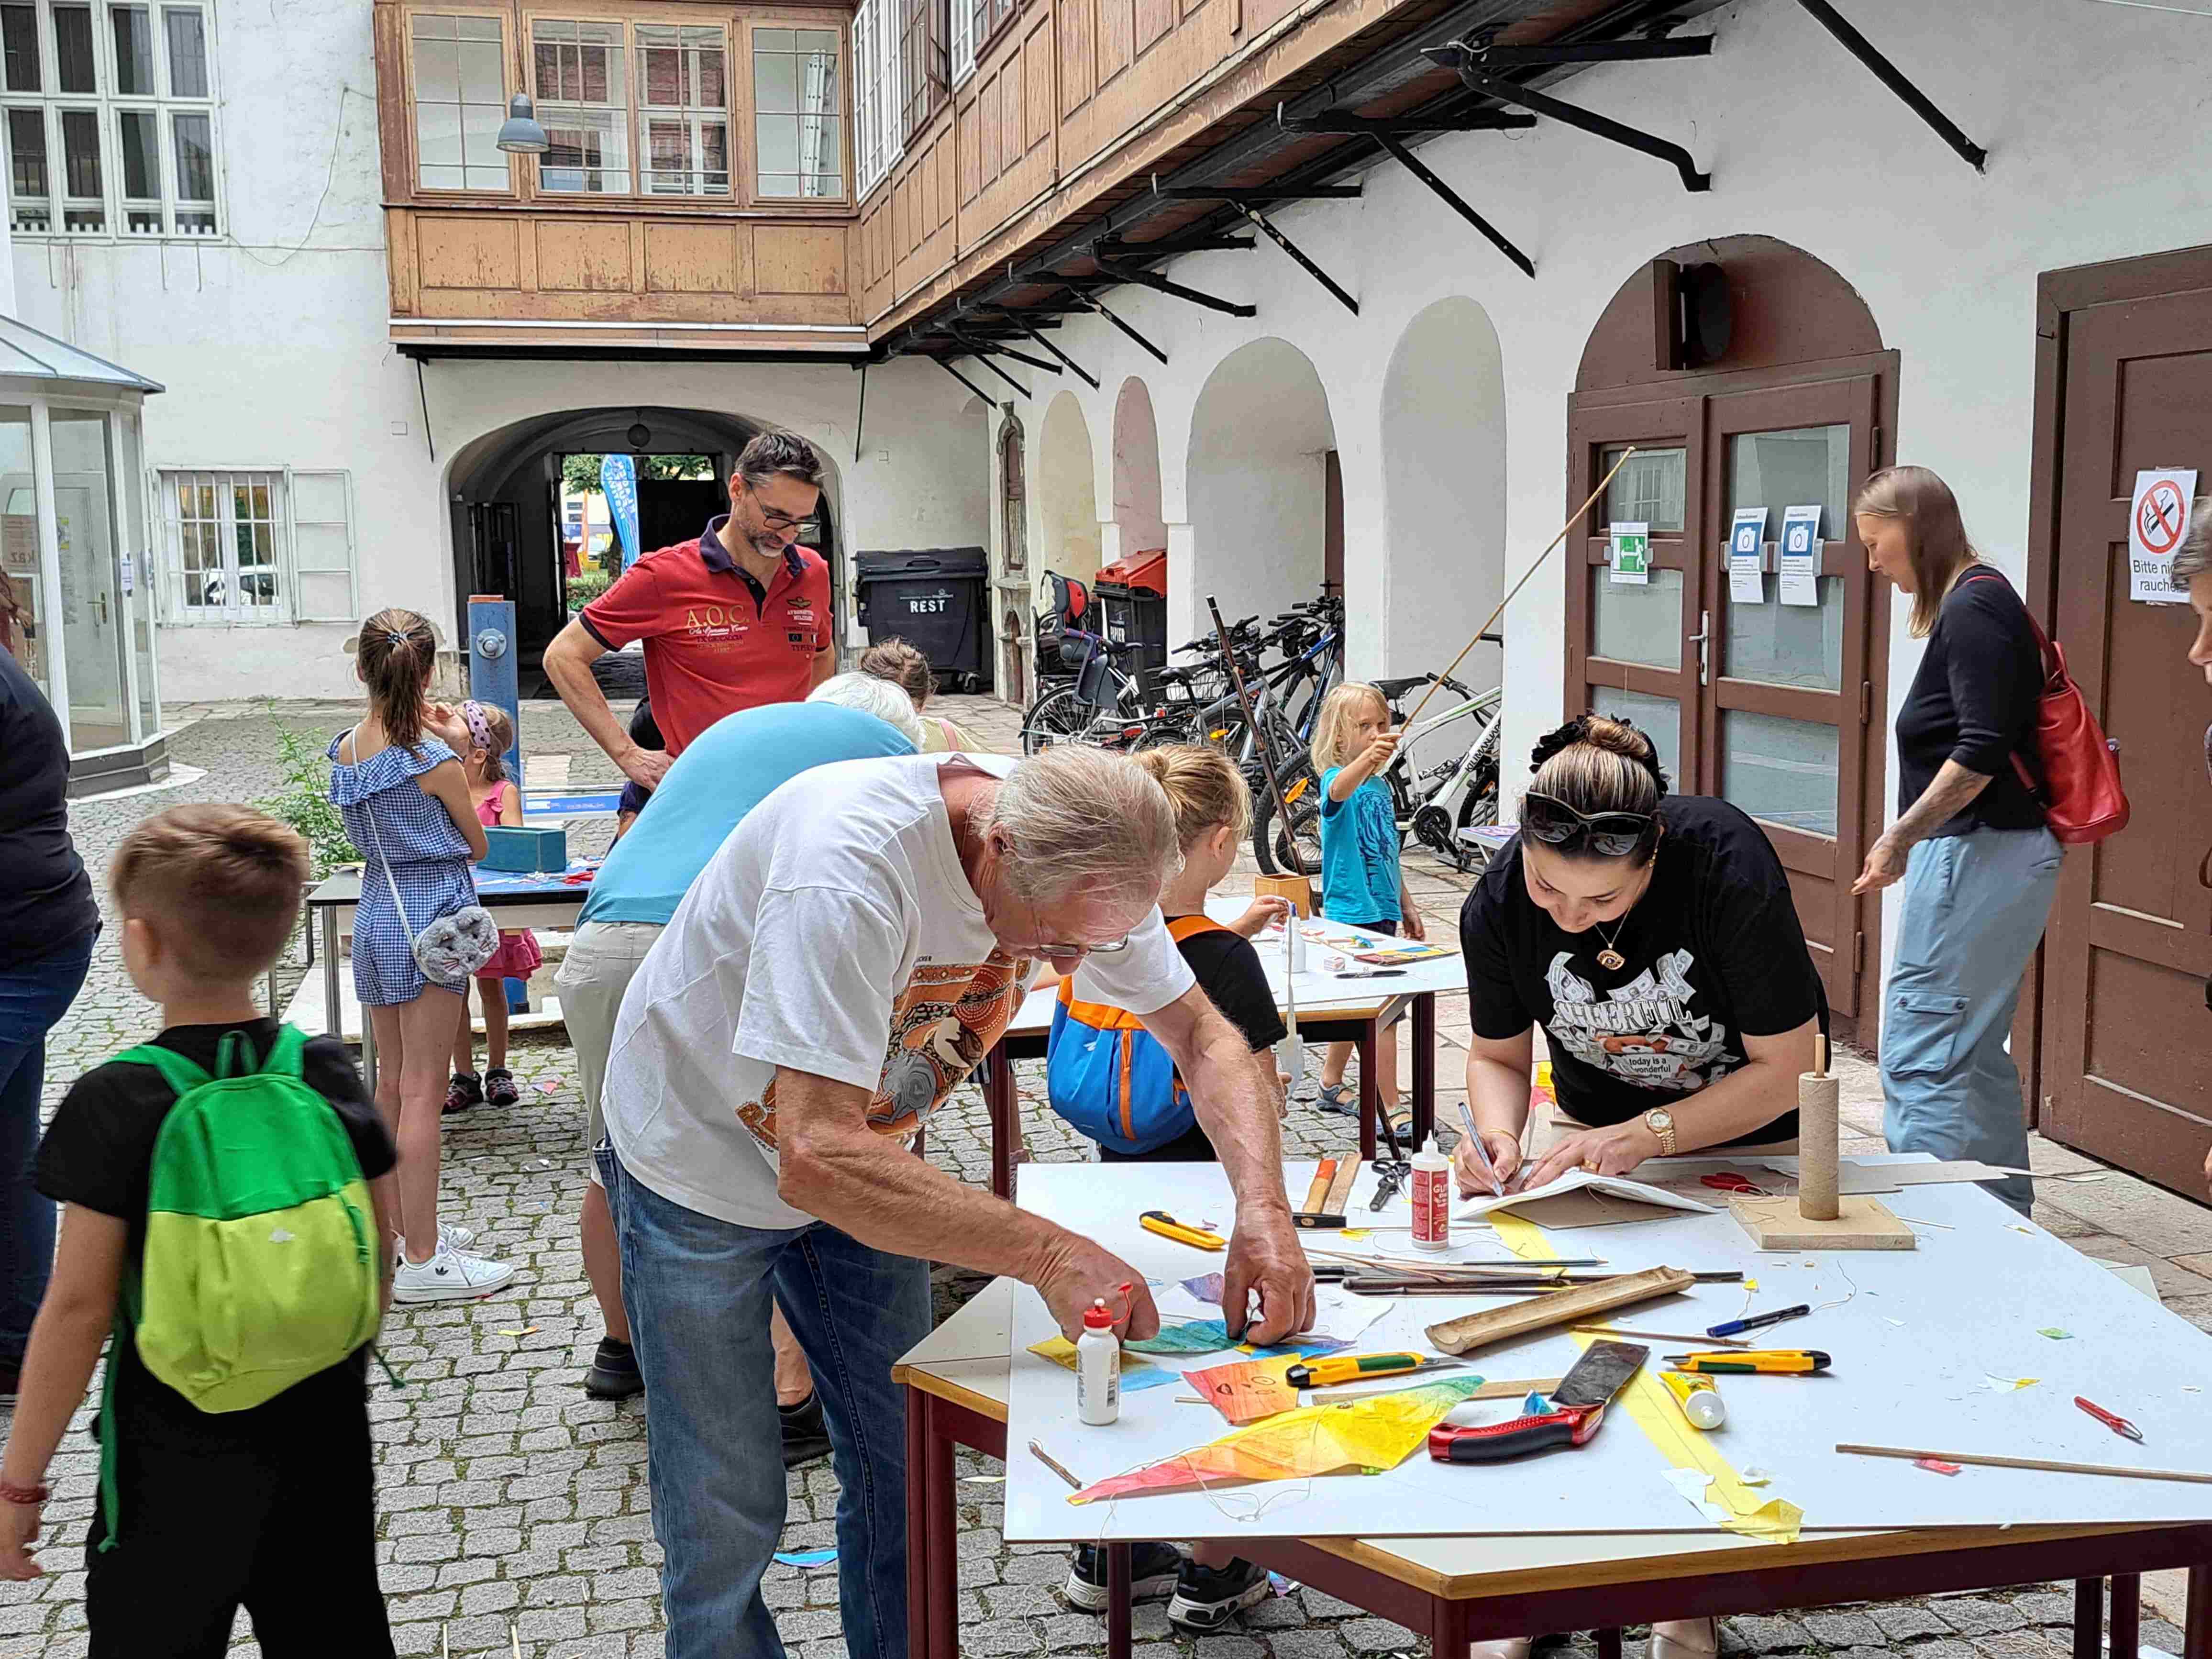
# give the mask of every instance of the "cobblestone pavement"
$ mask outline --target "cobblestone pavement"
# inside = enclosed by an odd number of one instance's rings
[[[381,1511],[380,1562],[402,1654],[529,1654],[539,1659],[641,1659],[662,1653],[641,1407],[588,1401],[579,1382],[599,1327],[581,1269],[574,1224],[586,1155],[573,1057],[559,1032],[520,1036],[512,1059],[524,1100],[507,1111],[482,1106],[447,1125],[446,1194],[491,1253],[520,1267],[512,1293],[478,1304],[397,1310],[386,1327],[389,1357],[410,1380],[404,1392],[380,1384],[373,1397]],[[2050,1586],[2001,1594],[1728,1621],[1725,1650],[1866,1659],[2059,1659],[2071,1600]],[[969,1485],[959,1544],[965,1649],[981,1656],[1082,1652],[1103,1648],[1103,1624],[1060,1601],[1064,1550],[1003,1543],[990,1485]],[[2046,1187],[2038,1217],[2094,1255],[2149,1264],[2170,1306],[2212,1328],[2212,1227],[2203,1209],[2114,1173],[2092,1184]],[[277,773],[266,708],[171,709],[176,760],[205,774],[184,786],[77,805],[72,826],[88,866],[100,870],[122,833],[144,816],[179,801],[253,799],[276,788]],[[1136,1626],[1145,1659],[1329,1659],[1421,1650],[1411,1632],[1309,1589],[1262,1602],[1230,1632],[1195,1642],[1171,1634],[1158,1604],[1139,1609]],[[97,1472],[93,1442],[75,1430],[56,1462],[46,1580],[0,1587],[0,1659],[68,1659],[84,1651],[81,1551]],[[155,1012],[128,985],[111,938],[49,1049],[48,1105],[79,1073],[156,1029]],[[775,1567],[763,1589],[800,1659],[843,1659],[833,1570]],[[968,1182],[988,1180],[987,1118],[974,1090],[960,1093],[932,1125],[930,1158]],[[824,1465],[791,1475],[787,1549],[830,1545],[836,1483]],[[532,753],[572,753],[579,782],[611,772],[558,704],[530,704],[522,725]],[[1430,917],[1449,927],[1466,880],[1415,858],[1409,883]],[[1285,1127],[1293,1152],[1311,1156],[1340,1146],[1343,1125],[1311,1110],[1310,1085]],[[1863,1060],[1850,1061],[1848,1114],[1860,1145],[1878,1150],[1879,1091]],[[1041,1160],[1077,1158],[1079,1146],[1042,1106],[1028,1114],[1030,1156]],[[945,699],[945,712],[1010,748],[1014,720],[985,699]],[[287,703],[281,718],[321,742],[357,715],[353,706]],[[1439,1009],[1440,1039],[1456,1049],[1467,1042],[1464,1006]],[[2095,1170],[2090,1161],[2039,1142],[2038,1167]],[[940,1314],[973,1286],[965,1276],[939,1270]],[[2144,1641],[2178,1652],[2180,1632],[2147,1617]],[[598,850],[608,830],[603,823],[571,831],[580,850]],[[1448,1090],[1463,1066],[1449,1051],[1437,1067]],[[969,1457],[963,1473],[993,1475],[997,1464]],[[1041,1102],[1041,1079],[1030,1066],[1023,1092]],[[242,1623],[236,1655],[257,1652]]]

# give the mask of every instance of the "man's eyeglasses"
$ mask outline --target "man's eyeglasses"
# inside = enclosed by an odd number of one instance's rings
[[[796,518],[779,512],[762,507],[760,513],[763,526],[769,530],[778,532],[799,532],[815,522],[811,516]]]
[[[1531,790],[1524,793],[1522,829],[1539,842],[1555,848],[1584,838],[1590,851],[1602,857],[1619,858],[1633,854],[1650,830],[1655,815],[1619,811],[1585,814],[1551,795]]]
[[[1118,954],[1128,949],[1132,941],[1127,935],[1118,939],[1087,945],[1056,943],[1043,944],[1032,947],[1036,955],[1053,960],[1072,960],[1088,956]]]

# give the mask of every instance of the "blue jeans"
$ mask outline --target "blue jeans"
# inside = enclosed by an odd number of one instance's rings
[[[1892,1152],[1925,1152],[1941,1159],[1975,1159],[2005,1166],[2027,1167],[2028,1155],[2021,1079],[2007,1044],[2024,970],[2043,933],[2057,881],[2063,850],[2046,830],[1984,830],[1922,842],[1909,854],[1901,920],[1888,987],[1881,1048],[1886,1139]],[[2033,1188],[2027,1178],[2011,1177],[1984,1185],[2024,1216],[2030,1212]]]
[[[667,1659],[781,1659],[785,1650],[758,1588],[787,1517],[787,1493],[769,1334],[770,1299],[781,1304],[817,1382],[841,1489],[836,1520],[843,1641],[852,1655],[902,1659],[908,1654],[904,1404],[890,1366],[930,1330],[930,1290],[926,1263],[873,1250],[822,1222],[795,1230],[759,1230],[717,1220],[662,1197],[629,1176],[605,1142],[595,1153],[621,1248],[623,1296],[648,1403],[648,1468],[655,1534],[661,1545]]]
[[[32,1184],[40,1135],[46,1032],[63,1018],[84,982],[99,933],[97,927],[35,961],[0,968],[0,1364],[21,1364],[33,1318],[47,1286],[55,1248],[56,1208]]]

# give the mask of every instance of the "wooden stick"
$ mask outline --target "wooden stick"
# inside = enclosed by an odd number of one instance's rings
[[[1646,1340],[1690,1342],[1709,1348],[1750,1348],[1753,1345],[1750,1340],[1739,1338],[1715,1338],[1703,1333],[1694,1334],[1657,1332],[1604,1325],[1577,1325],[1569,1327],[1571,1333]]]
[[[1915,1462],[1928,1459],[1965,1465],[1981,1465],[2027,1470],[2212,1484],[2212,1473],[2136,1468],[2124,1466],[2014,1457],[1953,1451],[1935,1451],[1865,1444],[1838,1443],[1834,1449],[1838,1453],[1893,1458]]]
[[[1627,447],[1595,489],[1512,586],[1443,672],[1433,680],[1401,730],[1411,728],[1418,720],[1425,704],[1500,617],[1524,585],[1605,490],[1627,459],[1638,451],[1633,444]]]
[[[1033,1439],[1029,1443],[1029,1449],[1042,1463],[1066,1482],[1071,1488],[1080,1492],[1084,1484],[1065,1467],[1046,1452],[1038,1442]]]
[[[1512,1306],[1466,1316],[1426,1328],[1430,1343],[1455,1356],[1539,1330],[1568,1325],[1611,1310],[1686,1291],[1698,1282],[1696,1275],[1683,1270],[1662,1267],[1536,1296]]]

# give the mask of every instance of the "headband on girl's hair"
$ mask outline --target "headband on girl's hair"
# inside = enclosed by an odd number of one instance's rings
[[[483,705],[472,699],[462,703],[460,712],[476,745],[489,753],[497,753],[497,748]]]

